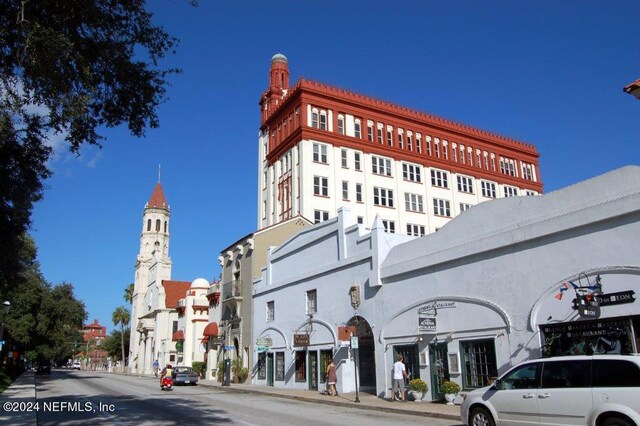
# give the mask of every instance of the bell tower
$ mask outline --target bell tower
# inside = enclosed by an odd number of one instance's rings
[[[157,183],[149,200],[145,205],[143,212],[142,225],[142,231],[140,237],[140,246],[135,265],[134,291],[132,299],[131,320],[130,360],[142,360],[144,356],[144,349],[141,345],[138,327],[142,317],[147,314],[151,307],[147,298],[147,292],[151,289],[150,295],[158,295],[163,280],[171,280],[172,261],[169,256],[169,245],[170,235],[169,230],[170,208],[166,200],[160,178]],[[137,361],[138,368],[135,363],[130,362],[130,372],[136,372],[141,366],[141,361]]]

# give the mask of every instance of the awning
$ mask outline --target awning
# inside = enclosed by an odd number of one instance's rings
[[[175,332],[172,337],[172,341],[184,341],[184,332],[181,330],[179,330]]]
[[[203,336],[209,337],[210,336],[217,336],[219,335],[219,331],[218,324],[215,322],[210,322],[205,328],[203,332]]]

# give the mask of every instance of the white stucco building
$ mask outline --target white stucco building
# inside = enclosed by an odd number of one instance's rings
[[[458,382],[465,391],[482,386],[514,364],[524,359],[568,353],[637,352],[640,345],[640,304],[634,299],[640,285],[640,167],[629,166],[545,195],[501,199],[476,205],[433,234],[421,238],[389,239],[378,218],[370,231],[357,224],[347,209],[336,218],[303,230],[279,247],[271,250],[261,278],[254,283],[254,336],[266,345],[256,349],[255,383],[315,390],[323,387],[325,361],[333,355],[338,366],[338,389],[352,392],[355,380],[351,355],[338,339],[339,327],[353,324],[360,341],[358,374],[361,386],[385,397],[391,385],[391,367],[395,353],[402,353],[411,376],[423,378],[429,385],[428,398],[439,398],[439,385],[445,378]]]

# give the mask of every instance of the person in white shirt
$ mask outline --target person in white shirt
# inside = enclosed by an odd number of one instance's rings
[[[397,391],[400,391],[400,395],[401,401],[405,402],[404,380],[407,376],[406,368],[403,362],[403,357],[400,353],[397,356],[397,361],[393,365],[393,374],[392,397],[391,401],[397,401]]]

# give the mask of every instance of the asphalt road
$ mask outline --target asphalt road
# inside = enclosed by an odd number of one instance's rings
[[[158,382],[154,379],[80,371],[55,370],[51,376],[37,376],[36,395],[39,406],[37,417],[37,425],[203,425],[284,425],[386,425],[390,424],[448,426],[460,424],[454,421],[396,414],[305,402],[262,395],[236,393],[198,386],[177,386],[171,391],[161,391]]]

